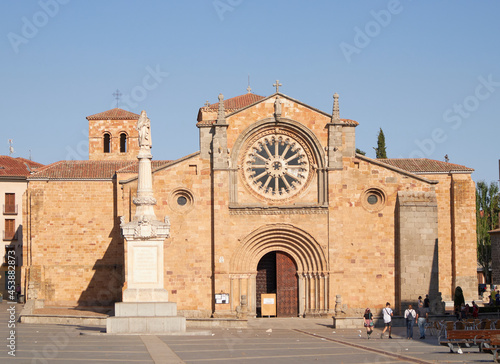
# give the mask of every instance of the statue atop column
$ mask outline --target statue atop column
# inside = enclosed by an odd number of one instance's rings
[[[147,116],[146,112],[144,109],[141,113],[139,118],[137,122],[137,126],[136,129],[138,130],[139,136],[138,138],[139,146],[142,150],[143,147],[150,149],[152,146],[151,139],[150,120]]]

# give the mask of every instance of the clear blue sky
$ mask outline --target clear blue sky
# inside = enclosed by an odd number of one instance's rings
[[[451,162],[474,168],[474,180],[498,181],[500,122],[500,3],[495,1],[366,1],[228,0],[152,1],[42,0],[38,1],[1,1],[0,6],[0,80],[2,85],[0,154],[8,154],[8,139],[14,139],[15,156],[25,157],[46,164],[65,159],[87,159],[87,116],[115,107],[113,92],[118,88],[128,99],[119,105],[133,112],[147,111],[152,123],[154,159],[175,159],[198,150],[198,130],[195,125],[198,109],[205,101],[216,102],[219,92],[228,98],[245,93],[249,74],[253,92],[266,97],[274,92],[273,83],[278,78],[282,84],[281,92],[330,113],[333,92],[340,93],[340,117],[354,119],[360,123],[356,130],[357,146],[373,158],[379,127],[385,132],[388,157],[425,157],[440,160],[447,154]]]

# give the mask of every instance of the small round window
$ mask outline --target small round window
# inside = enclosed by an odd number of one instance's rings
[[[190,211],[194,206],[194,200],[193,195],[190,190],[184,189],[175,189],[170,195],[168,199],[168,204],[171,209],[175,211],[185,213]]]
[[[367,201],[370,205],[374,205],[377,204],[378,200],[378,197],[374,194],[372,194],[368,196]]]
[[[385,193],[381,189],[375,188],[370,188],[365,190],[361,196],[361,203],[363,207],[367,210],[371,212],[377,212],[381,210],[385,207],[386,198]]]

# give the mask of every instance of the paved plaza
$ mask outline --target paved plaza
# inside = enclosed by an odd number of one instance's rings
[[[247,329],[188,330],[185,335],[108,335],[103,333],[104,327],[88,327],[69,325],[47,325],[15,323],[15,328],[7,326],[12,324],[8,310],[14,307],[18,315],[23,305],[4,302],[0,306],[0,331],[4,344],[0,353],[0,363],[65,363],[72,364],[95,363],[239,363],[251,364],[255,363],[344,363],[348,364],[365,363],[485,363],[492,362],[492,355],[477,352],[478,348],[464,349],[464,354],[450,354],[448,348],[437,344],[436,336],[429,336],[424,340],[418,340],[418,329],[414,330],[417,340],[409,341],[404,338],[405,328],[394,328],[392,340],[379,338],[380,330],[376,330],[369,341],[363,330],[348,329],[336,330],[331,327],[332,319],[267,318],[250,320]],[[15,349],[15,356],[8,354]],[[8,347],[12,340],[14,346]],[[15,334],[11,335],[10,330],[14,330]]]

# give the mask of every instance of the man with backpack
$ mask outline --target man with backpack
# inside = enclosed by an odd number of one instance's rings
[[[414,323],[417,323],[416,314],[415,310],[413,309],[411,303],[408,308],[408,309],[405,310],[404,316],[406,320],[407,334],[407,339],[413,339],[413,331]]]

